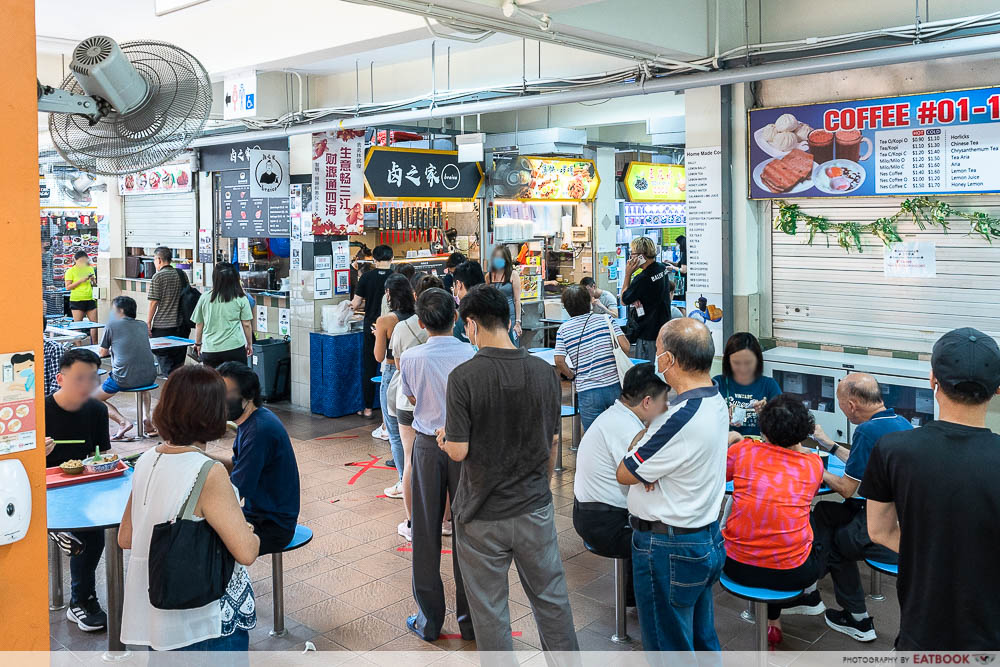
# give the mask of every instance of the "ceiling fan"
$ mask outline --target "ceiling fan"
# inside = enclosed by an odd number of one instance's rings
[[[49,131],[56,150],[70,164],[89,174],[119,175],[137,172],[163,164],[182,151],[201,134],[211,110],[212,96],[209,75],[197,59],[178,46],[156,41],[136,41],[119,44],[108,36],[93,36],[75,46],[69,66],[70,72],[59,89],[37,83],[39,111],[49,112]]]

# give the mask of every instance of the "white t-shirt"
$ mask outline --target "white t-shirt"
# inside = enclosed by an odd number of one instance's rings
[[[577,455],[577,466],[574,481],[574,495],[579,502],[598,502],[621,508],[626,508],[628,487],[620,485],[616,479],[617,467],[626,454],[633,439],[645,426],[637,415],[620,401],[616,401],[613,405],[600,415],[586,431],[580,443]]]
[[[696,528],[706,526],[717,520],[724,493],[727,460],[729,417],[727,404],[714,385],[695,389],[679,394],[668,411],[650,425],[646,435],[624,459],[625,466],[641,481],[655,484],[654,490],[647,492],[642,484],[631,485],[628,496],[628,509],[631,514],[649,521],[659,521],[675,527]]]
[[[394,359],[398,361],[406,350],[426,342],[428,335],[426,330],[420,327],[418,316],[414,315],[406,320],[397,323],[393,330],[389,345]],[[403,410],[412,412],[414,407],[405,395],[397,391],[395,395],[395,404],[396,410]]]

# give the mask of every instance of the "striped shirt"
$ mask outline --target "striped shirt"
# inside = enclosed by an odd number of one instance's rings
[[[615,385],[619,383],[618,375],[609,328],[609,321],[616,337],[623,335],[620,328],[606,315],[585,314],[574,317],[562,324],[557,331],[554,355],[566,357],[568,363],[576,373],[576,388],[578,392]]]

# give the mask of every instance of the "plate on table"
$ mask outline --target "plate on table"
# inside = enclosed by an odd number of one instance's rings
[[[752,177],[755,184],[764,191],[776,194],[793,194],[803,192],[815,186],[812,178],[807,178],[797,184],[789,190],[782,192],[776,192],[764,183],[760,177],[766,165],[778,158],[770,158],[761,162],[753,168]],[[816,175],[816,168],[814,164],[813,177]]]
[[[813,178],[816,188],[825,193],[837,195],[849,194],[859,189],[866,179],[866,169],[854,161],[843,159],[835,159],[822,164],[813,170]]]

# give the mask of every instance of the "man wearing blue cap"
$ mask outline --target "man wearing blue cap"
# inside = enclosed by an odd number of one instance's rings
[[[1000,644],[1000,579],[996,575],[996,545],[1000,544],[1000,484],[996,481],[1000,463],[1000,437],[985,426],[990,400],[1000,392],[1000,349],[994,339],[973,328],[961,328],[945,334],[933,345],[930,380],[939,409],[939,418],[919,428],[884,435],[874,447],[858,493],[867,498],[868,530],[873,541],[899,553],[897,590],[901,612],[900,630],[895,645],[900,651],[994,651]]]

